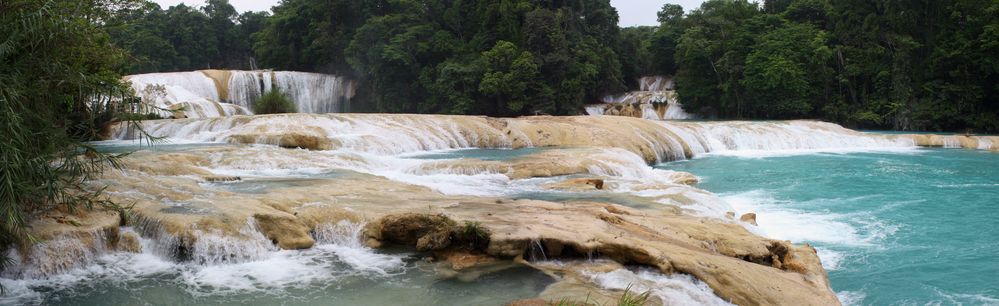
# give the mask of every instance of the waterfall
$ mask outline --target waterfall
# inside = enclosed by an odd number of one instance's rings
[[[166,91],[167,95],[162,98],[169,102],[176,103],[199,98],[214,101],[219,101],[220,97],[219,92],[214,81],[203,73],[195,71],[193,72],[155,73],[125,76],[125,79],[132,82],[132,87],[138,93],[149,91],[156,91],[155,87],[164,87]]]
[[[299,113],[325,113],[344,112],[349,110],[349,100],[354,96],[354,83],[339,76],[314,73],[279,71],[240,71],[206,70],[191,72],[157,73],[126,76],[126,80],[131,81],[132,87],[140,98],[152,109],[148,112],[156,113],[162,117],[185,118],[203,118],[250,114],[253,104],[265,93],[278,88],[294,102]]]
[[[604,97],[601,104],[585,106],[588,115],[610,115],[635,117],[653,120],[675,120],[688,119],[693,117],[685,112],[676,97],[673,81],[670,77],[658,76],[647,76],[639,79],[640,90],[626,93],[616,96],[612,95]]]
[[[153,135],[184,142],[229,142],[274,144],[283,145],[290,139],[311,139],[309,143],[323,144],[313,149],[330,150],[347,150],[382,155],[400,154],[420,151],[471,148],[505,148],[529,146],[597,146],[622,148],[637,154],[650,162],[684,159],[707,153],[756,155],[773,151],[782,152],[808,150],[842,151],[847,149],[894,148],[910,148],[915,145],[910,138],[859,133],[834,124],[815,121],[729,122],[691,122],[640,120],[602,116],[560,117],[558,121],[530,118],[504,119],[464,116],[365,114],[328,114],[322,115],[288,114],[256,117],[233,117],[193,120],[153,121],[143,123],[143,129]],[[113,135],[119,139],[132,139],[136,136],[123,125],[118,125]]]
[[[276,88],[288,96],[296,105],[298,112],[305,113],[333,113],[344,112],[349,109],[349,100],[354,95],[352,82],[338,76],[314,73],[277,71],[231,71],[228,81],[228,98],[227,102],[249,108],[265,93]]]
[[[639,79],[640,91],[650,91],[654,92],[671,91],[675,90],[674,85],[672,78],[661,76],[646,76]]]

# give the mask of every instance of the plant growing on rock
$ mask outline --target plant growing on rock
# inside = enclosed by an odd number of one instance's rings
[[[275,87],[274,89],[263,94],[259,100],[254,103],[253,108],[253,112],[256,114],[268,114],[289,113],[293,113],[297,112],[296,104],[287,96]]]

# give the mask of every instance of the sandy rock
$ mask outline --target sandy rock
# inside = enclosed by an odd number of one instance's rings
[[[316,242],[309,233],[309,228],[299,222],[292,216],[288,216],[264,214],[257,214],[253,216],[261,232],[268,238],[275,242],[277,246],[283,249],[304,249],[311,248]]]
[[[604,189],[604,179],[578,178],[580,179],[571,179],[556,183],[545,185],[545,187],[550,189],[569,190],[580,191],[595,190],[600,190]]]
[[[452,251],[438,252],[437,254],[437,258],[444,260],[452,270],[458,271],[485,264],[495,263],[498,259],[484,254],[477,254],[459,250],[450,250]]]
[[[755,226],[758,226],[756,219],[757,215],[754,213],[745,213],[747,214],[743,214],[740,218],[740,222],[741,221],[751,224]]]
[[[240,177],[236,176],[205,176],[201,178],[206,182],[231,182],[240,181],[241,179]]]
[[[142,253],[142,246],[139,239],[139,234],[132,232],[126,232],[120,234],[117,242],[116,249],[121,251],[133,253]]]

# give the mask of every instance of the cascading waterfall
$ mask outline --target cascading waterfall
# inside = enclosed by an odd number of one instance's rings
[[[693,117],[685,112],[677,99],[672,78],[661,76],[647,76],[639,79],[640,90],[616,96],[608,96],[603,99],[604,104],[590,105],[585,108],[588,115],[611,115],[636,117],[655,120],[667,120],[688,119]]]
[[[163,98],[170,102],[182,102],[194,98],[199,98],[214,101],[220,101],[220,95],[217,87],[214,81],[203,73],[198,71],[190,72],[156,73],[133,75],[126,76],[125,79],[132,82],[132,86],[137,92],[141,92],[149,88],[159,86],[165,87],[166,91],[169,94]]]
[[[265,93],[275,89],[280,90],[295,102],[298,112],[307,113],[328,113],[349,111],[349,100],[354,96],[354,83],[339,76],[314,73],[279,71],[237,71],[207,70],[203,71],[145,74],[126,76],[125,79],[132,82],[132,87],[138,95],[151,109],[143,111],[157,114],[162,117],[187,118],[203,118],[250,114],[253,104]]]
[[[640,91],[649,91],[656,92],[667,91],[671,91],[675,89],[674,84],[672,78],[661,76],[648,76],[639,78]]]
[[[228,98],[227,102],[251,109],[253,104],[265,93],[275,89],[279,90],[296,103],[297,111],[303,113],[335,113],[349,111],[349,101],[353,96],[353,83],[342,77],[315,73],[276,71],[231,71],[228,83]]]
[[[536,130],[513,128],[501,129],[480,117],[412,115],[291,115],[244,118],[226,118],[148,122],[143,125],[144,130],[155,136],[165,136],[181,142],[234,142],[273,143],[290,135],[309,135],[328,140],[329,146],[323,149],[354,151],[388,155],[422,151],[470,148],[509,148],[518,143],[531,145],[519,138]],[[656,154],[654,161],[668,161],[695,157],[706,153],[729,154],[761,154],[767,152],[789,153],[798,150],[837,150],[883,148],[910,148],[916,145],[908,138],[865,134],[846,129],[836,124],[813,121],[751,122],[670,122],[629,120],[640,127],[632,130],[621,128],[620,135]],[[606,123],[610,129],[615,121],[592,117],[576,117],[577,124]],[[118,139],[134,139],[136,134],[120,125],[114,136]],[[506,124],[512,127],[521,120],[509,118]]]

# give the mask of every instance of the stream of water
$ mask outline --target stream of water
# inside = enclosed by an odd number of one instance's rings
[[[825,153],[790,156],[750,157],[736,155],[708,157],[659,165],[667,169],[692,172],[703,180],[699,187],[718,194],[740,213],[757,212],[760,231],[767,236],[812,244],[817,247],[834,289],[845,304],[868,305],[999,305],[999,242],[996,238],[999,234],[999,154],[980,151],[953,149],[920,149],[909,152],[832,154]]]

